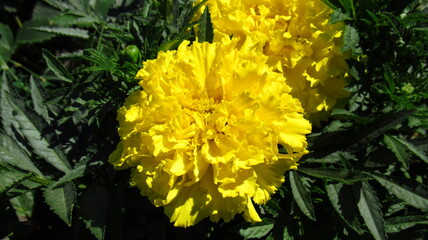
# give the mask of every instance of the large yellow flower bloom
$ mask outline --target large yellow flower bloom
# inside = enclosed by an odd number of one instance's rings
[[[298,100],[292,97],[281,73],[274,72],[266,63],[268,57],[258,52],[238,50],[235,41],[225,38],[220,43],[182,43],[176,51],[160,52],[157,59],[147,61],[137,75],[144,91],[138,90],[132,93],[118,112],[120,142],[115,152],[111,154],[109,161],[118,169],[132,168],[132,181],[155,206],[163,206],[166,214],[176,226],[185,227],[193,225],[202,219],[208,217],[213,221],[223,220],[228,221],[241,212],[247,221],[256,222],[261,220],[253,204],[265,204],[284,180],[284,171],[296,168],[296,162],[306,151],[306,134],[310,133],[311,127],[308,121],[303,118],[303,110]],[[286,148],[286,153],[278,153],[278,144]]]
[[[216,40],[222,39],[224,35],[240,38],[238,46],[260,51],[269,57],[268,63],[285,76],[287,84],[292,87],[292,95],[300,100],[307,116],[315,123],[326,117],[328,112],[336,105],[337,99],[348,96],[348,92],[343,89],[346,84],[345,77],[349,67],[345,61],[348,55],[340,51],[342,45],[343,23],[329,24],[329,19],[332,9],[319,0],[207,0],[210,12]]]

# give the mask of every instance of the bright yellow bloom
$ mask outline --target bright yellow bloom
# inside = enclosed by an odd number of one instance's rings
[[[292,95],[300,100],[307,116],[315,123],[319,122],[319,117],[324,118],[328,115],[319,113],[328,113],[336,104],[337,99],[347,97],[349,93],[342,88],[346,85],[345,77],[348,67],[345,61],[348,55],[340,51],[342,45],[343,23],[329,24],[329,17],[333,10],[319,0],[207,0],[215,33],[215,41],[221,39],[225,35],[240,39],[238,46],[262,52],[269,57],[268,64],[275,67],[276,71],[282,72],[288,85],[292,87]]]
[[[132,181],[155,206],[163,206],[166,214],[176,226],[185,227],[193,225],[208,216],[213,222],[221,219],[228,221],[241,212],[247,221],[256,222],[261,220],[253,204],[265,204],[284,180],[284,171],[296,168],[298,159],[306,152],[306,134],[310,133],[311,127],[308,121],[303,118],[303,110],[298,100],[292,97],[281,73],[274,72],[266,63],[267,57],[260,52],[237,50],[235,41],[225,38],[221,42],[211,43],[183,42],[176,51],[160,52],[157,59],[147,61],[137,75],[144,91],[137,90],[131,94],[118,112],[120,142],[115,152],[112,153],[109,160],[117,169],[132,168]],[[278,152],[278,145],[282,145],[288,153]]]

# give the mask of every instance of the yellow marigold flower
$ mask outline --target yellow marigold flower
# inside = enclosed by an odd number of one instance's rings
[[[345,61],[347,54],[340,51],[342,45],[343,23],[329,24],[329,17],[333,10],[319,0],[207,0],[214,29],[215,41],[221,39],[225,35],[240,39],[238,46],[260,51],[269,57],[268,63],[285,76],[287,84],[292,87],[292,95],[300,100],[307,116],[315,123],[319,122],[319,117],[326,118],[328,112],[336,105],[337,99],[347,97],[349,93],[342,88],[346,85],[345,76],[349,68]]]
[[[228,221],[241,212],[246,220],[252,222],[261,221],[253,204],[265,204],[284,180],[284,171],[296,168],[298,159],[306,152],[307,143],[305,135],[311,132],[310,123],[303,118],[303,110],[298,100],[292,97],[281,73],[274,72],[266,63],[268,57],[258,52],[238,50],[235,41],[226,38],[221,42],[211,43],[183,42],[176,51],[160,52],[155,60],[146,61],[137,76],[144,91],[138,90],[132,93],[118,112],[120,142],[115,152],[111,154],[109,161],[118,169],[132,168],[131,180],[155,206],[163,206],[166,214],[176,226],[185,227],[193,225],[208,216],[213,221],[221,220]],[[278,153],[278,143],[284,147],[288,153]]]

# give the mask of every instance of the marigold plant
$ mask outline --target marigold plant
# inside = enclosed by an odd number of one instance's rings
[[[311,132],[310,123],[303,118],[303,110],[298,99],[293,98],[282,74],[275,72],[266,64],[268,57],[259,52],[240,50],[236,47],[237,41],[226,38],[220,42],[212,43],[183,42],[176,51],[160,52],[157,59],[146,61],[137,76],[143,89],[132,93],[118,112],[120,142],[116,150],[109,158],[117,169],[132,168],[132,181],[151,202],[158,207],[163,206],[165,211],[175,226],[188,227],[207,217],[216,222],[221,219],[228,221],[241,212],[246,220],[252,222],[261,221],[253,204],[265,204],[284,180],[284,171],[296,168],[298,159],[305,153],[307,144],[305,135]],[[278,153],[278,145],[282,146],[284,152]]]
[[[349,93],[343,89],[346,84],[345,77],[348,70],[348,66],[345,60],[349,55],[342,52],[342,38],[344,27],[343,23],[330,24],[329,19],[333,10],[320,0],[303,1],[299,0],[288,1],[276,0],[207,0],[213,24],[215,40],[222,39],[225,35],[240,39],[238,46],[262,52],[269,57],[268,62],[277,72],[282,72],[288,85],[292,87],[292,95],[300,100],[307,116],[313,123],[317,124],[328,116],[328,112],[336,105],[337,99],[347,97]]]

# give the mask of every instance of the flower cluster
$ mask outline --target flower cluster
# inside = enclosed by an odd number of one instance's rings
[[[142,89],[132,93],[118,112],[120,142],[108,160],[118,169],[131,168],[131,181],[155,206],[162,207],[175,226],[185,227],[193,225],[207,217],[214,221],[229,221],[237,214],[242,214],[247,221],[254,222],[261,221],[254,204],[265,204],[284,180],[284,171],[297,168],[297,162],[307,151],[306,134],[311,133],[311,124],[306,118],[317,124],[334,106],[338,98],[346,97],[348,93],[343,89],[347,70],[346,55],[340,51],[343,24],[329,24],[330,9],[319,0],[304,1],[300,0],[209,0],[205,3],[209,8],[214,28],[214,43],[191,43],[185,40],[176,51],[160,52],[155,60],[146,61],[136,76]],[[285,151],[279,153],[278,146]]]
[[[132,168],[131,180],[155,206],[162,206],[174,225],[184,227],[190,226],[207,217],[214,221],[221,220],[228,221],[241,212],[247,221],[256,222],[261,220],[253,204],[264,204],[283,182],[285,171],[296,168],[298,159],[306,152],[306,136],[311,130],[311,125],[303,116],[303,109],[298,99],[290,95],[291,89],[285,82],[283,74],[275,71],[266,63],[270,60],[264,53],[237,48],[238,40],[227,37],[213,43],[183,42],[176,51],[160,52],[155,60],[146,61],[137,76],[143,89],[132,93],[118,112],[120,142],[117,148],[111,155],[109,160],[117,169]],[[278,144],[287,150],[283,153],[278,153]]]
[[[329,18],[332,10],[320,0],[292,0],[288,1],[280,0],[207,0],[214,28],[215,40],[221,39],[225,36],[232,36],[239,39],[238,47],[260,51],[269,57],[268,64],[284,75],[286,82],[292,89],[292,95],[300,100],[305,111],[305,116],[310,119],[312,123],[317,124],[328,116],[328,112],[336,105],[337,99],[348,96],[348,92],[343,89],[346,84],[345,78],[348,68],[345,59],[349,56],[341,51],[344,23],[329,24]]]

